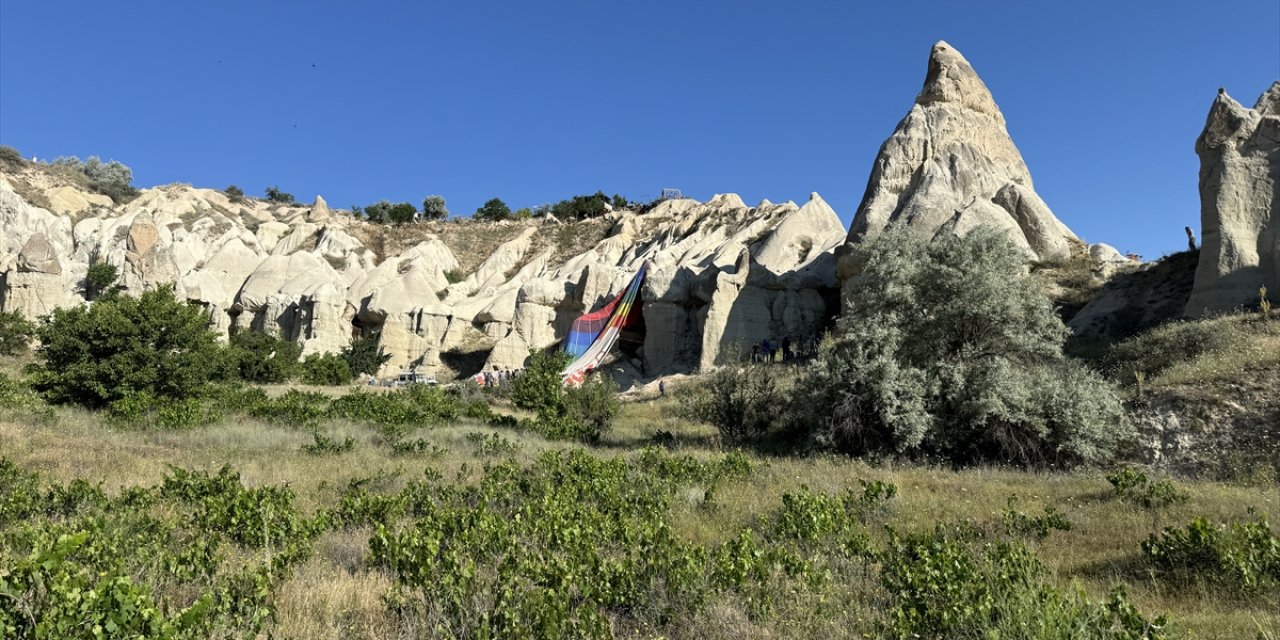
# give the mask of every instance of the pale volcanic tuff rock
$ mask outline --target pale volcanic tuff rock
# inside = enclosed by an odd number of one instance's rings
[[[987,87],[961,53],[942,40],[932,47],[925,82],[910,111],[882,146],[875,161],[863,199],[856,212],[847,239],[852,244],[874,238],[891,224],[903,224],[930,238],[943,228],[962,235],[981,225],[1002,229],[1033,258],[1044,259],[1068,257],[1074,234],[1059,221],[1035,192],[1027,166],[1006,130],[1005,120]],[[857,267],[857,259],[841,260],[840,275],[846,280]]]
[[[382,375],[417,366],[429,374],[472,373],[476,367],[521,368],[531,349],[549,348],[565,337],[573,320],[618,295],[647,260],[651,275],[641,292],[646,331],[628,349],[627,362],[637,362],[650,375],[715,366],[764,338],[803,337],[816,334],[835,312],[825,304],[835,286],[833,250],[846,235],[834,211],[814,193],[803,207],[766,201],[749,208],[736,194],[718,194],[704,204],[691,199],[666,200],[644,213],[616,210],[603,219],[574,223],[425,223],[400,230],[375,227],[329,207],[320,196],[310,207],[274,205],[251,199],[233,201],[221,192],[178,184],[146,190],[126,206],[112,206],[73,186],[32,179],[33,168],[17,178],[44,189],[46,199],[78,214],[79,222],[31,205],[0,175],[0,306],[34,318],[57,307],[82,303],[83,277],[90,264],[101,261],[116,265],[126,291],[132,294],[172,282],[178,296],[205,307],[223,338],[233,328],[273,332],[303,345],[305,354],[339,350],[360,332],[376,332],[389,360]],[[464,266],[446,238],[504,239]],[[385,241],[370,239],[402,232],[412,233],[416,243],[384,257]]]
[[[1276,81],[1258,100],[1252,109],[1245,108],[1221,89],[1210,110],[1204,130],[1197,140],[1195,148],[1201,162],[1199,185],[1201,200],[1201,230],[1202,244],[1193,287],[1185,312],[1189,317],[1227,310],[1258,301],[1260,287],[1267,286],[1273,298],[1280,292],[1280,81]]]

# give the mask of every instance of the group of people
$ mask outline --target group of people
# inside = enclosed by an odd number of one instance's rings
[[[752,363],[790,362],[800,357],[816,355],[818,349],[819,339],[817,335],[811,335],[801,338],[794,338],[790,336],[784,336],[781,340],[766,338],[752,345],[750,357]]]
[[[492,371],[484,371],[482,374],[481,386],[489,388],[503,386],[511,382],[523,374],[523,369],[518,369],[514,370],[508,369],[499,370],[496,365]]]

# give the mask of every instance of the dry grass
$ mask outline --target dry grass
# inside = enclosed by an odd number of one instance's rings
[[[1246,520],[1248,507],[1280,515],[1280,489],[1275,485],[1240,487],[1201,481],[1179,482],[1191,496],[1188,501],[1156,515],[1111,498],[1101,471],[1039,473],[997,468],[954,470],[917,465],[871,464],[841,456],[756,458],[757,471],[747,480],[719,487],[709,501],[702,487],[685,487],[671,517],[678,534],[705,545],[719,542],[781,505],[782,495],[805,486],[817,491],[840,492],[875,478],[896,484],[900,490],[887,515],[887,525],[903,530],[923,530],[945,521],[998,522],[1011,494],[1019,496],[1018,508],[1033,514],[1049,504],[1065,512],[1074,529],[1054,534],[1036,550],[1064,588],[1078,587],[1099,599],[1116,583],[1124,583],[1136,604],[1146,613],[1168,612],[1189,638],[1252,638],[1280,627],[1275,598],[1245,599],[1201,589],[1177,590],[1144,574],[1136,561],[1140,542],[1159,527],[1184,524],[1198,514],[1221,520]],[[111,429],[94,413],[58,408],[53,419],[37,424],[20,415],[0,415],[0,454],[56,480],[85,478],[113,492],[126,485],[153,485],[162,481],[168,465],[213,470],[230,463],[248,485],[288,483],[297,493],[299,507],[309,511],[334,504],[339,489],[354,479],[384,474],[390,491],[434,468],[446,479],[473,478],[494,457],[478,454],[467,433],[499,433],[518,446],[513,458],[526,464],[545,450],[571,446],[529,434],[494,430],[469,422],[412,433],[447,450],[441,454],[395,455],[381,436],[364,426],[342,423],[325,424],[328,434],[357,439],[353,452],[315,457],[299,450],[311,437],[306,431],[245,420],[184,432],[124,431]],[[325,533],[317,542],[315,555],[297,570],[280,591],[274,634],[287,639],[414,637],[414,632],[399,626],[382,601],[392,579],[365,564],[369,530]],[[692,638],[782,637],[845,637],[877,613],[859,583],[838,586],[839,601],[818,602],[816,594],[796,595],[768,622],[751,621],[732,597],[715,602],[679,635]],[[672,399],[626,403],[617,427],[595,451],[601,455],[632,455],[658,431],[671,431],[681,452],[705,459],[719,455],[711,429],[674,416]],[[872,535],[883,539],[883,531],[873,528]]]

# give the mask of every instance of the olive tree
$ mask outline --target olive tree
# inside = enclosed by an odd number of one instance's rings
[[[430,195],[425,198],[422,205],[422,217],[426,220],[443,220],[449,216],[449,212],[446,206],[446,201],[442,196],[436,195]]]
[[[833,338],[827,341],[803,388],[810,390],[802,405],[815,413],[810,421],[817,442],[851,453],[888,453],[937,458],[959,464],[983,461],[1065,465],[1102,462],[1110,456],[1127,427],[1116,391],[1105,381],[1061,353],[1067,331],[1038,284],[1027,272],[1024,254],[1000,231],[980,228],[962,238],[946,232],[930,242],[903,228],[893,228],[855,251],[861,269],[846,286],[847,305]]]

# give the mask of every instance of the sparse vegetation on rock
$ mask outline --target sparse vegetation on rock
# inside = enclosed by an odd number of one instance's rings
[[[264,197],[266,201],[276,204],[281,204],[292,205],[296,204],[296,200],[292,194],[281,190],[277,186],[273,185],[267,187],[264,192]]]

